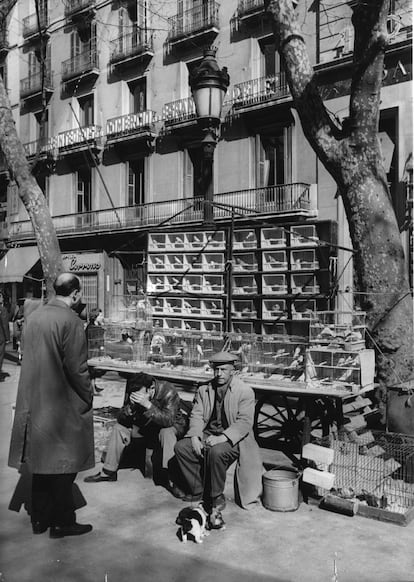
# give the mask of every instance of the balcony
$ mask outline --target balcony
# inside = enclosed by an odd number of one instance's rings
[[[234,109],[238,110],[264,104],[275,101],[284,101],[292,99],[284,72],[276,75],[257,78],[241,83],[234,85],[230,98]]]
[[[208,0],[201,5],[169,18],[168,23],[168,30],[167,43],[171,49],[175,49],[187,47],[190,45],[205,46],[210,45],[219,32],[219,4],[212,0]]]
[[[240,27],[240,23],[245,26],[257,26],[258,23],[262,21],[262,19],[264,12],[264,0],[239,0],[237,11],[237,22]]]
[[[76,153],[81,153],[86,151],[96,153],[102,150],[102,139],[103,135],[101,126],[91,125],[69,130],[59,133],[56,140],[56,145],[59,152],[59,156],[67,156]]]
[[[137,141],[141,142],[144,141],[149,148],[153,140],[156,136],[155,127],[155,122],[157,117],[154,111],[148,110],[142,112],[132,113],[107,120],[106,127],[107,146],[127,145]]]
[[[5,58],[9,51],[8,31],[7,28],[3,27],[4,28],[0,28],[0,60],[1,60]]]
[[[192,97],[186,98],[166,103],[163,107],[162,112],[162,119],[166,126],[178,125],[183,124],[187,124],[190,122],[195,122],[197,116],[194,101]]]
[[[132,33],[123,35],[111,42],[111,52],[110,61],[113,70],[118,70],[129,67],[139,65],[147,65],[154,55],[153,44],[153,35],[147,30],[137,30]]]
[[[80,76],[84,80],[94,80],[99,74],[99,62],[98,53],[96,49],[85,51],[73,57],[62,62],[62,81],[68,82],[77,80]]]
[[[27,41],[35,38],[42,32],[44,35],[49,24],[49,19],[48,15],[46,11],[39,11],[39,23],[36,13],[31,14],[23,19],[23,28],[22,32],[23,38]]]
[[[0,224],[0,240],[2,240],[3,241],[8,239],[9,235],[8,223],[4,221],[1,221]]]
[[[107,233],[123,231],[127,232],[151,228],[163,222],[169,225],[179,225],[186,226],[193,223],[201,224],[203,220],[203,199],[179,199],[150,203],[129,207],[122,207],[84,213],[59,216],[52,218],[57,234],[62,237]],[[230,220],[232,208],[235,212],[234,220],[269,216],[283,218],[312,217],[316,216],[316,200],[313,194],[313,188],[308,184],[297,183],[292,184],[216,194],[213,201],[221,206],[214,206],[214,219],[220,221]],[[10,223],[9,234],[10,240],[20,240],[35,239],[31,220]]]
[[[86,15],[94,14],[95,10],[96,0],[67,0],[65,3],[65,17],[71,20],[84,18]]]
[[[46,99],[49,99],[53,92],[53,71],[47,68],[43,79],[42,76],[42,72],[38,71],[20,81],[20,98],[23,100],[33,99],[41,96],[44,90]]]
[[[30,161],[36,160],[44,164],[54,163],[57,154],[56,141],[54,138],[44,138],[36,140],[23,144],[27,159]]]

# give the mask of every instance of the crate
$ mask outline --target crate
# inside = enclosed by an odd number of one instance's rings
[[[263,228],[261,231],[261,244],[262,248],[286,247],[286,238],[285,229],[281,227],[275,227],[273,228]]]
[[[338,496],[358,500],[358,515],[403,525],[407,525],[414,517],[414,436],[397,433],[390,433],[379,431],[365,430],[361,431],[334,433],[321,439],[318,444],[331,448],[334,452],[333,462],[329,465],[317,464],[316,469],[327,471],[335,475],[333,491]],[[320,495],[327,493],[318,491]]]

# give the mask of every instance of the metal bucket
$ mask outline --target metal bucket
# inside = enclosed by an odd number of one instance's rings
[[[270,510],[284,512],[297,510],[299,506],[299,473],[294,467],[289,468],[284,468],[272,469],[263,474],[263,503],[264,507]]]

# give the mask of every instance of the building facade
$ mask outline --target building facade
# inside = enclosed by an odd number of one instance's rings
[[[33,171],[49,205],[67,268],[81,275],[88,306],[100,306],[108,317],[118,305],[114,298],[148,291],[148,234],[160,228],[203,229],[203,216],[198,199],[202,177],[200,137],[188,76],[201,61],[205,47],[216,46],[218,65],[227,67],[231,80],[223,106],[220,138],[215,151],[213,182],[215,223],[242,229],[279,226],[288,230],[298,224],[322,225],[322,233],[333,246],[324,266],[330,274],[308,308],[349,307],[352,284],[351,246],[344,211],[334,183],[306,141],[285,78],[268,21],[263,16],[263,0],[235,0],[218,3],[213,0],[177,0],[176,4],[153,0],[38,0],[18,0],[0,34],[0,71],[7,89],[17,129]],[[409,265],[412,261],[412,19],[410,1],[391,0],[389,21],[390,45],[387,51],[381,104],[380,137],[392,196]],[[329,110],[340,122],[347,116],[353,51],[352,2],[328,1],[297,5],[310,55],[321,82],[323,96]],[[13,303],[28,292],[38,293],[42,274],[35,248],[33,228],[4,162],[0,161],[0,236],[3,242],[0,282]],[[327,301],[318,304],[320,293]],[[292,294],[293,278],[287,291]]]

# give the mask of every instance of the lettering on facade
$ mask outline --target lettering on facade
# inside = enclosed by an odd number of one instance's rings
[[[153,111],[145,111],[137,113],[131,114],[111,119],[107,121],[106,130],[107,135],[126,133],[148,127],[153,124],[155,120],[155,116]]]
[[[196,115],[195,106],[193,99],[189,98],[165,104],[162,110],[162,118],[166,121],[177,120],[177,119],[191,116]]]
[[[102,266],[100,262],[93,256],[86,256],[78,255],[72,254],[74,255],[66,255],[62,257],[62,259],[65,265],[65,269],[70,272],[74,272],[78,273],[85,272],[96,272],[100,270]]]

